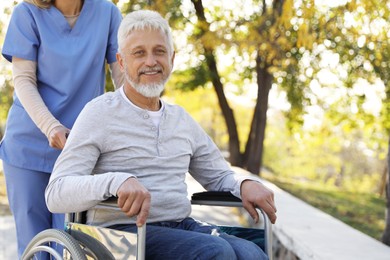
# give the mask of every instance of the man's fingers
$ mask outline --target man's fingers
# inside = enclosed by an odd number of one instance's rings
[[[137,214],[137,225],[143,225],[146,221],[147,218],[149,214],[150,204],[150,196],[149,192],[142,192],[138,191],[140,192],[133,193],[124,199],[123,199],[119,195],[118,201],[118,205],[125,214],[129,217],[133,217]]]
[[[130,196],[131,197],[126,197],[126,198],[122,200],[118,199],[118,205],[123,212],[127,215],[129,216],[128,212],[130,211],[133,206],[134,201],[134,197]]]
[[[272,224],[275,224],[277,217],[275,213],[273,212],[266,212],[267,215],[269,219]]]
[[[150,206],[150,197],[148,198],[146,198],[142,204],[141,210],[140,211],[137,217],[137,226],[139,226],[139,227],[145,224],[146,222],[146,220],[149,214]]]
[[[251,203],[243,203],[244,208],[245,208],[253,219],[254,219],[255,223],[258,223],[259,219],[259,215],[257,210],[255,209],[257,208],[262,209],[268,217],[272,224],[273,222],[273,225],[276,221],[276,209],[273,203],[266,202],[265,205],[261,206],[262,205],[254,205]]]
[[[267,215],[271,222],[272,223],[274,224],[276,221],[277,216],[276,215],[276,209],[272,203],[267,203],[267,204],[263,209]]]
[[[271,222],[275,224],[276,218],[276,208],[274,200],[274,195],[273,191],[269,189],[261,183],[255,181],[249,180],[244,180],[241,185],[241,196],[245,207],[251,216],[254,217],[255,215],[252,208],[254,207],[261,208],[268,217]]]
[[[138,215],[142,213],[142,211],[143,209],[144,211],[146,206],[143,204],[147,204],[147,201],[145,197],[143,196],[139,197],[137,197],[131,204],[129,209],[126,214],[128,215],[126,216],[132,217],[136,215]]]
[[[245,208],[255,222],[256,223],[258,223],[259,219],[259,216],[257,211],[254,205],[250,203],[243,203],[244,208]]]
[[[138,214],[140,211],[144,198],[139,192],[135,192],[131,194],[129,194],[126,198],[121,208],[121,209],[127,216],[132,217]]]
[[[126,200],[120,196],[119,196],[117,200],[117,204],[120,209],[122,209],[124,204]]]
[[[272,208],[275,213],[277,212],[277,209],[273,200],[271,201],[267,201],[268,203]]]
[[[137,215],[137,225],[141,226],[141,225],[145,224],[147,218],[149,214],[151,196],[149,192],[143,185],[139,183],[137,179],[131,177],[121,184],[117,192],[118,200],[118,205],[125,214],[130,217]]]

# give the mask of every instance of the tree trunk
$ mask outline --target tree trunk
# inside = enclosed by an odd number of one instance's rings
[[[389,171],[388,166],[387,162],[383,170],[381,180],[379,187],[379,191],[378,192],[381,198],[386,196],[386,192],[387,184],[389,177]]]
[[[382,242],[385,244],[390,246],[390,187],[389,183],[390,171],[390,167],[389,167],[387,167],[387,171],[388,175],[386,187],[386,217],[385,215],[386,220],[386,224],[384,232],[382,238]],[[388,150],[387,161],[387,165],[389,166],[390,164],[390,137],[389,139]]]
[[[260,175],[260,169],[262,165],[263,150],[267,117],[268,103],[269,92],[271,88],[273,79],[272,75],[268,73],[267,68],[259,55],[258,57],[257,55],[256,62],[257,81],[258,89],[257,100],[253,117],[250,132],[246,146],[244,157],[244,167],[250,172],[257,175]]]
[[[259,54],[256,59],[256,66],[258,90],[257,100],[249,134],[244,154],[240,152],[240,142],[236,123],[233,111],[230,107],[225,96],[223,86],[217,68],[214,54],[214,50],[211,44],[202,43],[205,53],[206,61],[214,89],[217,95],[220,107],[226,124],[229,137],[229,160],[232,165],[243,167],[252,173],[259,175],[262,163],[263,147],[267,117],[268,101],[269,92],[271,88],[273,80],[273,76],[268,73],[266,63]],[[200,36],[202,37],[205,33],[209,32],[209,24],[204,15],[204,8],[201,0],[192,0],[199,21],[202,26],[199,27],[201,31]],[[279,2],[273,8],[278,9]]]
[[[214,89],[217,95],[218,100],[226,125],[228,133],[229,139],[228,150],[229,148],[229,160],[232,165],[237,166],[242,166],[242,156],[240,152],[240,145],[238,133],[237,126],[233,112],[229,105],[225,95],[223,85],[220,78],[217,68],[216,61],[214,54],[214,49],[208,44],[203,44],[203,48],[204,48],[207,66],[208,66],[211,79]],[[204,8],[201,0],[192,0],[195,8],[197,17],[202,24],[207,24],[207,28],[202,28],[202,36],[209,30],[209,25],[206,20],[204,14]]]
[[[207,64],[210,70],[213,86],[218,98],[219,104],[226,124],[229,137],[229,160],[232,165],[237,166],[242,166],[242,157],[240,151],[239,138],[237,130],[237,125],[234,117],[233,110],[230,108],[223,90],[223,86],[220,80],[217,69],[214,55],[208,51],[207,50],[206,58]]]

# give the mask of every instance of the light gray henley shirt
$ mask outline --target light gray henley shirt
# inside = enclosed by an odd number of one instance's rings
[[[151,205],[150,212],[147,222],[170,221],[179,221],[189,216],[191,212],[191,205],[187,195],[187,186],[184,180],[188,171],[206,190],[231,191],[235,196],[240,197],[240,184],[247,176],[240,176],[233,172],[211,139],[183,108],[165,103],[159,125],[156,127],[147,111],[133,107],[121,94],[121,90],[99,96],[87,104],[76,121],[65,146],[54,167],[46,192],[46,202],[50,211],[58,213],[79,212],[88,210],[87,219],[87,224],[106,226],[117,224],[135,223],[135,218],[129,218],[119,210],[110,210],[99,208],[98,203],[112,196],[116,196],[119,187],[128,177],[135,177],[148,189],[151,195]]]

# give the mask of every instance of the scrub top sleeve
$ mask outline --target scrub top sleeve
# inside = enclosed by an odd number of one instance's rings
[[[107,63],[111,64],[112,63],[116,61],[116,54],[118,51],[118,44],[117,37],[118,29],[122,19],[122,15],[119,9],[115,6],[111,9],[111,18],[110,31],[108,41],[107,51],[106,55]]]
[[[32,15],[30,11],[26,6],[26,4],[20,4],[14,8],[5,39],[2,51],[3,56],[9,61],[12,62],[12,56],[28,60],[37,61],[37,50],[39,45],[38,32],[37,28]]]

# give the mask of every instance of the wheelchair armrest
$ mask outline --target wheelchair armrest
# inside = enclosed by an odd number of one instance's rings
[[[87,223],[86,222],[86,215],[87,211],[81,211],[83,212],[70,213],[66,214],[66,221],[69,222],[73,222],[83,224]],[[100,208],[109,209],[116,209],[118,208],[117,203],[117,197],[110,197],[106,200],[102,201],[98,203],[98,207]]]
[[[108,208],[118,208],[117,202],[118,198],[113,196],[114,197],[109,197],[109,198],[103,201],[99,202],[99,207]]]
[[[219,191],[205,191],[207,192],[202,192],[194,193],[192,196],[192,200],[213,200],[232,201],[236,201],[241,202],[241,199],[238,198],[233,195],[229,192]]]
[[[242,204],[241,199],[238,198],[233,195],[229,192],[219,191],[204,191],[206,192],[202,192],[194,193],[191,198],[191,203],[197,205],[223,206],[238,207],[242,206]]]

